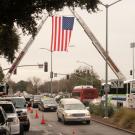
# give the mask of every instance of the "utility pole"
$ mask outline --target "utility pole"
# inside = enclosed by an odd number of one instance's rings
[[[101,1],[100,4],[103,5],[106,9],[106,59],[105,74],[105,80],[106,88],[110,88],[108,86],[108,8],[112,6],[113,5],[114,5],[119,2],[123,0],[117,0],[117,1],[110,4],[103,4]],[[105,118],[108,118],[108,93],[109,89],[106,89],[105,92]]]

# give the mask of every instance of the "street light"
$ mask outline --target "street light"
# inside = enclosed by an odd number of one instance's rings
[[[117,3],[123,0],[117,0],[117,1],[110,4],[103,4],[101,1],[100,4],[103,5],[106,9],[106,64],[105,73],[106,71],[105,76],[105,83],[107,86],[108,82],[108,8]],[[105,101],[106,101],[105,104],[105,109],[106,107],[105,112],[105,118],[109,117],[108,116],[108,105],[107,100],[108,102],[108,96],[107,92],[109,91],[109,89],[105,91],[105,98],[106,96]]]
[[[130,45],[131,48],[133,48],[133,70],[132,68],[133,80],[134,78],[134,54],[135,42],[132,42]]]
[[[50,88],[51,90],[51,94],[52,96],[52,91],[53,93],[52,88],[52,81],[53,77],[52,64],[52,55],[53,51],[46,48],[39,48],[42,49],[49,51],[51,54],[51,73],[50,71],[51,84]]]
[[[93,66],[88,64],[89,63],[85,63],[87,62],[77,60],[77,63],[81,63],[86,65],[91,68],[91,74],[92,72],[91,77],[91,81],[93,87],[93,74],[92,76],[93,72]]]

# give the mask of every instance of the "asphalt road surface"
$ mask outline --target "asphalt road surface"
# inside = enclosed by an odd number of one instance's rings
[[[90,125],[86,125],[85,123],[70,123],[66,125],[65,126],[62,122],[58,122],[57,119],[57,117],[56,112],[42,112],[37,110],[39,109],[34,109],[33,113],[30,113],[29,111],[29,115],[31,124],[30,131],[25,133],[27,135],[130,135],[132,134],[128,133],[109,127],[92,121]],[[44,117],[45,123],[46,124],[41,124],[41,123]],[[34,118],[37,116],[39,116],[38,118]],[[36,115],[37,114],[39,115]]]

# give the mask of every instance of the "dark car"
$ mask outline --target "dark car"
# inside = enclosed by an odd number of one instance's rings
[[[41,95],[34,95],[32,100],[31,103],[33,108],[38,108],[38,105],[41,99]]]
[[[38,106],[39,110],[46,111],[56,111],[57,109],[57,103],[54,98],[44,98],[43,100],[42,98]]]
[[[28,131],[30,127],[30,122],[27,111],[26,102],[25,98],[24,97],[20,97],[16,96],[18,97],[11,97],[11,99],[16,109],[16,111],[18,115],[21,125],[23,125],[25,131]]]
[[[0,107],[0,135],[10,135],[10,127],[8,123],[8,119],[6,114],[2,107]]]

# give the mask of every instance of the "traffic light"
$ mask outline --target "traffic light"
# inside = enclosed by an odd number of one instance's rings
[[[46,62],[44,62],[44,72],[48,72],[48,63]]]
[[[132,75],[132,70],[130,70],[130,75]]]
[[[69,80],[69,75],[66,75],[67,80]]]
[[[57,77],[57,73],[54,73],[54,77]]]

